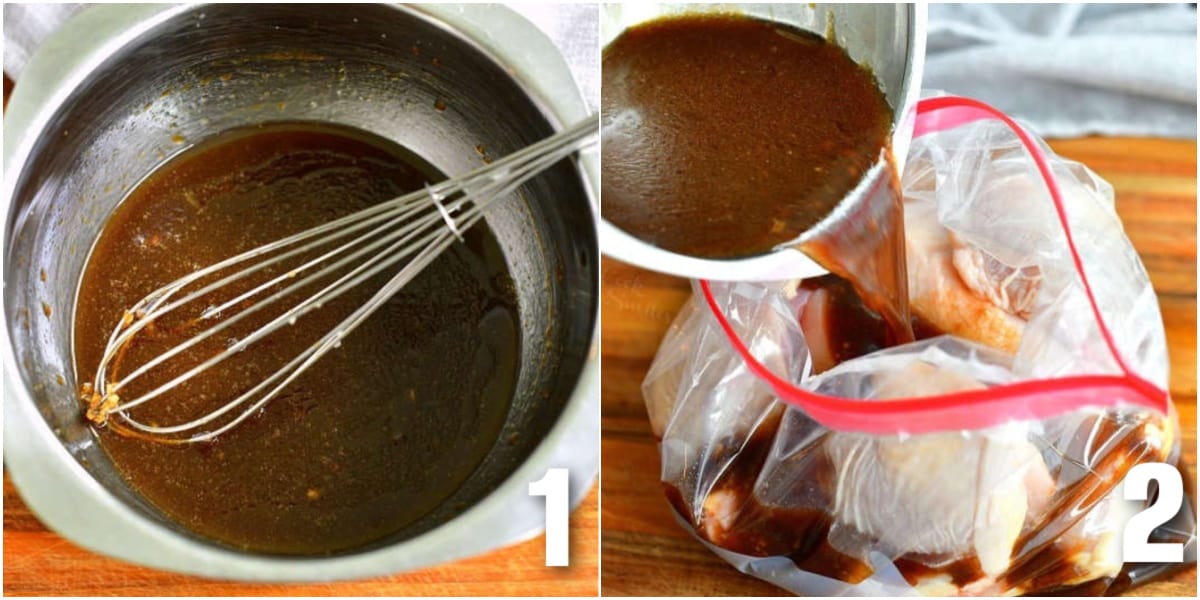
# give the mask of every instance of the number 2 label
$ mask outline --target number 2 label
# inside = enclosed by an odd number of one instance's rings
[[[1178,470],[1164,463],[1143,463],[1135,466],[1128,472],[1123,483],[1125,500],[1144,501],[1148,498],[1150,480],[1158,481],[1158,497],[1153,504],[1131,518],[1126,525],[1123,538],[1123,558],[1125,562],[1177,563],[1183,561],[1183,545],[1179,543],[1151,543],[1148,538],[1154,529],[1175,517],[1183,503],[1183,489],[1182,480]]]
[[[568,470],[563,468],[550,468],[542,479],[529,484],[528,493],[533,496],[545,496],[546,518],[545,565],[549,567],[560,566],[568,566],[569,561],[568,540],[568,493],[569,487]]]

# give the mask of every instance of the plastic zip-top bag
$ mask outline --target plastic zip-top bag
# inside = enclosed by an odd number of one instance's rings
[[[1123,500],[1118,486],[1133,465],[1179,461],[1178,425],[1166,389],[1168,366],[1162,321],[1151,283],[1116,214],[1111,187],[1084,166],[1058,157],[1011,120],[976,100],[938,96],[919,103],[915,135],[902,177],[908,290],[918,341],[880,349],[866,344],[851,358],[844,351],[881,326],[843,281],[830,277],[800,282],[738,283],[701,282],[664,339],[642,387],[652,425],[661,442],[662,477],[677,515],[713,550],[741,570],[799,594],[923,595],[1044,593],[1084,584],[1092,592],[1137,582],[1156,570],[1124,568],[1121,545],[1125,524],[1144,504]],[[1184,542],[1194,562],[1195,524],[1190,499],[1175,519],[1156,530],[1156,537]]]

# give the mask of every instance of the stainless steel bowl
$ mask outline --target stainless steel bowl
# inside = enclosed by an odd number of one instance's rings
[[[217,132],[249,123],[280,120],[310,120],[356,126],[400,143],[448,174],[462,173],[481,164],[476,145],[499,157],[588,114],[562,56],[538,30],[511,11],[493,6],[280,5],[276,4],[191,6],[107,5],[85,10],[47,41],[22,74],[4,122],[4,294],[5,460],[11,477],[31,509],[50,527],[79,545],[127,560],[176,571],[247,580],[329,580],[390,573],[472,555],[531,536],[544,525],[543,498],[529,496],[526,487],[552,467],[568,467],[573,505],[590,487],[598,467],[598,375],[595,353],[598,275],[594,196],[598,170],[587,156],[578,166],[564,163],[527,185],[488,217],[517,284],[523,332],[521,371],[508,421],[496,445],[470,480],[438,510],[381,545],[337,557],[296,559],[242,553],[204,541],[163,516],[126,485],[78,414],[71,334],[78,284],[89,250],[106,218],[132,185],[175,153]],[[472,506],[456,516],[454,504]]]
[[[916,102],[919,96],[925,48],[926,6],[916,4],[677,4],[630,3],[604,5],[601,15],[601,43],[606,46],[628,27],[668,15],[710,12],[733,12],[830,36],[857,62],[871,68],[894,113],[891,146],[897,162],[897,173],[902,172],[914,124]],[[644,242],[603,219],[600,224],[600,240],[605,253],[620,260],[646,268],[684,277],[732,281],[779,280],[819,276],[826,270],[798,250],[788,248],[749,258],[728,260],[706,259],[675,253]],[[842,202],[837,211],[844,212],[861,203],[871,201],[869,192],[878,179],[886,176],[882,165],[876,164]]]

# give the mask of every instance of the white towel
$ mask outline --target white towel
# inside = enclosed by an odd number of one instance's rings
[[[21,72],[40,43],[72,15],[86,6],[81,4],[12,4],[6,3],[2,6],[4,27],[3,70],[13,81],[18,80]]]
[[[1196,10],[1189,5],[1107,5],[1051,4],[1042,5],[936,4],[930,6],[927,59],[923,87],[973,97],[989,103],[1028,124],[1043,137],[1074,137],[1092,134],[1194,138],[1196,134],[1197,63]]]
[[[509,6],[540,28],[561,51],[576,80],[591,111],[599,111],[600,85],[599,13],[598,4],[509,4]]]

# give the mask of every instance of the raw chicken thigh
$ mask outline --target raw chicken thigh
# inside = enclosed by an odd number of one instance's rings
[[[957,432],[929,434],[902,438],[832,433],[825,447],[837,469],[834,517],[879,541],[888,554],[901,555],[910,553],[959,556],[975,551],[983,573],[994,577],[1007,569],[1013,546],[1029,516],[1039,516],[1055,485],[1039,452],[1028,440],[1024,428],[1014,428],[1003,435],[966,437]],[[903,371],[891,374],[880,384],[882,397],[908,397],[983,388],[971,378],[917,361]]]
[[[1036,282],[1026,279],[1026,284],[1016,296],[1022,304],[998,303],[1005,289],[1003,269],[987,267],[980,251],[954,244],[948,231],[939,224],[934,207],[923,204],[905,203],[906,251],[910,304],[912,312],[941,331],[990,346],[1011,353],[1016,353],[1026,321],[1018,314],[1037,290]]]
[[[799,412],[773,402],[770,393],[749,374],[729,378],[727,360],[738,363],[736,355],[713,362],[712,353],[700,350],[702,366],[685,362],[663,363],[664,377],[648,378],[647,399],[656,433],[676,444],[698,428],[716,444],[684,450],[684,456],[702,456],[716,479],[692,482],[688,463],[665,481],[687,481],[675,506],[710,544],[746,556],[786,556],[806,571],[856,584],[871,576],[875,567],[859,548],[868,539],[872,550],[894,559],[915,591],[928,595],[1013,594],[1116,576],[1120,569],[1119,534],[1131,511],[1112,491],[1134,462],[1166,459],[1174,441],[1171,420],[1146,412],[1114,418],[1110,413],[1073,414],[1047,423],[1016,422],[981,432],[952,432],[899,437],[825,431]],[[937,222],[936,215],[917,206],[907,212],[909,281],[915,315],[940,330],[1011,353],[1018,347],[1041,278],[1036,268],[1010,269],[953,236]],[[884,324],[863,307],[843,280],[824,278],[785,286],[815,372],[825,372],[842,361],[880,348]],[[987,387],[973,376],[939,364],[913,360],[900,369],[873,375],[873,400],[944,394]],[[739,403],[717,395],[699,395],[711,408],[686,420],[674,412],[682,385],[697,402],[696,392],[722,385],[738,391]],[[694,347],[724,343],[694,330],[674,328],[668,343]],[[779,312],[763,309],[759,322],[769,329],[785,329]],[[1064,447],[1074,461],[1092,464],[1086,478],[1060,457]],[[1100,444],[1106,454],[1094,462],[1079,440]],[[783,355],[769,354],[763,359],[776,373],[785,371]],[[1055,427],[1062,439],[1051,439]]]
[[[1016,267],[1010,266],[983,250],[963,240],[952,232],[948,232],[952,248],[952,263],[957,273],[969,290],[1007,312],[1023,319],[1028,319],[1032,312],[1042,275],[1040,268],[1035,265]]]
[[[924,592],[939,595],[949,593],[995,594],[1020,588],[1000,585],[996,579],[1013,569],[1014,549],[1022,533],[1038,527],[1058,486],[1041,450],[1030,441],[1038,436],[1027,424],[1017,423],[985,435],[966,436],[959,432],[892,437],[831,433],[823,445],[837,471],[833,510],[834,519],[873,539],[890,556],[913,554],[943,558],[945,563],[973,554],[983,576],[968,584],[950,584],[945,576],[936,575],[911,582]],[[1011,267],[961,239],[937,223],[937,215],[925,205],[906,205],[908,280],[913,313],[939,330],[1011,353],[1016,351],[1041,282],[1038,266]],[[1121,567],[1117,543],[1130,509],[1110,494],[1085,513],[1057,541],[1063,554],[1051,557],[1073,575],[1060,583],[1064,585],[1117,574]],[[928,396],[987,387],[967,375],[915,360],[902,370],[876,375],[874,399]],[[1092,474],[1111,484],[1121,478],[1136,458],[1165,461],[1174,439],[1171,419],[1141,412],[1124,436],[1134,442],[1122,460],[1095,466]],[[819,306],[818,316],[830,311],[826,298],[814,294],[801,299],[800,322],[815,359],[833,355],[829,340],[837,339],[828,320],[813,318],[812,302]],[[1079,428],[1090,435],[1100,434],[1108,417],[1096,416],[1093,426]]]
[[[1121,534],[1138,504],[1123,500],[1117,486],[1135,464],[1172,461],[1179,456],[1174,416],[1127,405],[1103,408],[1084,406],[1048,418],[1020,415],[986,428],[883,435],[831,430],[798,407],[785,404],[733,349],[704,299],[697,299],[675,320],[642,386],[654,431],[661,438],[662,478],[673,506],[700,537],[740,570],[804,595],[1012,595],[1069,591],[1070,585],[1098,585],[1101,592],[1122,572]],[[1031,177],[1025,150],[992,125],[956,129],[951,139],[921,138],[928,155],[912,150],[903,179],[907,284],[916,343],[888,345],[884,321],[866,307],[846,280],[830,276],[781,284],[711,283],[712,301],[753,357],[778,378],[821,395],[877,402],[987,389],[1033,379],[1112,372],[1113,351],[1101,339],[1053,208],[1047,207],[1043,182]],[[1144,377],[1165,383],[1166,362],[1160,317],[1148,279],[1112,208],[1111,188],[1080,165],[1052,157],[1079,256],[1119,353]]]

